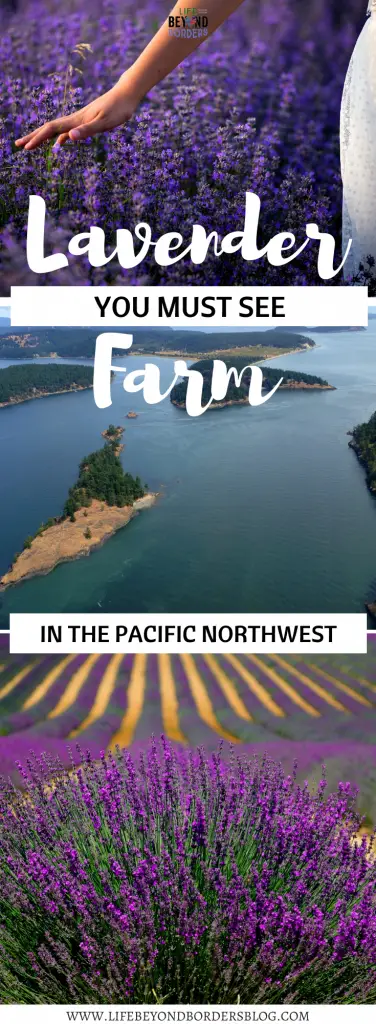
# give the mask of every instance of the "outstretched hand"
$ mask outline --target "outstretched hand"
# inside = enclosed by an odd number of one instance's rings
[[[70,139],[73,143],[88,138],[122,125],[131,118],[141,99],[147,95],[150,90],[180,64],[207,38],[200,31],[177,39],[170,32],[170,17],[161,27],[131,68],[126,71],[112,89],[76,113],[44,124],[27,135],[15,141],[16,146],[29,151],[38,148],[43,142],[56,138],[56,145],[63,145]],[[209,24],[208,35],[215,31],[235,9],[239,7],[243,0],[206,0],[206,13]],[[173,20],[181,17],[179,0],[171,13]]]
[[[16,146],[28,150],[34,150],[44,142],[56,138],[55,146],[62,146],[69,140],[75,142],[83,140],[112,129],[121,126],[131,118],[138,104],[132,101],[124,88],[124,84],[117,83],[112,89],[80,110],[71,115],[47,122],[27,135],[16,140]]]

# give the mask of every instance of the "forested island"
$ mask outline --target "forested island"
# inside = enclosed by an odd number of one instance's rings
[[[134,477],[124,470],[119,459],[118,443],[119,433],[124,431],[119,427],[115,429],[115,438],[107,440],[104,447],[88,455],[80,462],[77,481],[70,489],[61,514],[42,523],[36,533],[26,538],[22,553],[16,554],[10,568],[0,581],[0,590],[34,576],[49,573],[58,563],[82,556],[101,544],[120,528],[127,524],[137,511],[150,506],[156,500],[156,494],[147,494],[147,485],[142,484],[139,476]]]
[[[367,485],[372,495],[376,496],[376,411],[367,422],[358,425],[350,432],[351,438],[349,442],[349,446],[355,453],[357,457],[365,469]],[[366,604],[366,607],[371,616],[376,620],[376,598],[373,602]]]
[[[112,443],[113,449],[116,455],[119,455],[124,448],[124,444],[122,442],[122,437],[125,431],[125,428],[121,426],[115,426],[114,424],[110,424],[108,428],[102,432],[102,437],[107,441]]]
[[[93,366],[81,366],[69,364],[40,364],[34,365],[26,364],[10,366],[0,370],[0,407],[16,404],[36,398],[47,397],[45,396],[92,388],[93,384]]]
[[[282,377],[284,377],[280,389],[303,390],[336,390],[328,382],[320,377],[298,371],[284,370],[268,366],[260,366],[263,373],[263,391],[271,391]],[[235,404],[248,404],[251,373],[251,367],[244,372],[239,388],[231,378],[225,399],[219,401],[213,400],[211,408],[221,408]],[[213,359],[207,359],[194,362],[190,368],[201,372],[203,380],[202,406],[206,405],[211,397],[211,385],[213,366]],[[179,408],[185,408],[188,379],[183,379],[173,387],[170,396],[171,402]],[[228,369],[233,368],[239,373],[248,363],[248,359],[243,356],[224,360]]]
[[[354,451],[362,465],[365,467],[367,483],[370,491],[376,496],[376,411],[367,422],[358,425],[350,432],[351,438],[349,445]]]
[[[311,338],[305,336],[303,329],[273,328],[263,331],[257,329],[242,331],[220,330],[206,331],[194,328],[184,330],[167,327],[132,327],[132,334],[134,339],[131,352],[135,354],[178,355],[195,357],[200,354],[213,354],[220,351],[235,352],[241,350],[254,351],[258,358],[264,358],[282,351],[299,351],[314,347],[315,343]],[[96,338],[101,333],[100,329],[63,327],[39,328],[12,328],[0,331],[0,359],[19,359],[45,357],[78,358],[94,358]],[[111,327],[112,333],[124,333],[126,327]],[[114,354],[126,355],[125,349],[114,350]]]

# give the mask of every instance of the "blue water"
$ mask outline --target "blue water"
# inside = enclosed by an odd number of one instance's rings
[[[112,386],[113,406],[105,412],[95,408],[92,391],[47,398],[0,410],[0,468],[3,485],[0,512],[0,572],[4,572],[27,534],[35,532],[41,521],[59,514],[82,457],[102,444],[101,431],[111,422],[125,425],[123,464],[163,495],[153,509],[144,512],[89,557],[59,566],[51,573],[8,590],[1,599],[0,626],[7,629],[9,611],[133,611],[346,612],[363,610],[365,601],[376,596],[376,502],[367,491],[364,472],[348,446],[347,431],[376,411],[376,320],[367,331],[314,335],[316,350],[279,358],[273,365],[321,375],[338,388],[333,392],[280,392],[258,410],[243,406],[209,412],[193,420],[167,400],[156,406],[147,406],[141,394],[126,395],[120,373]],[[173,378],[173,360],[152,358],[161,368],[162,390]],[[129,370],[144,367],[145,356],[131,356],[116,363]],[[131,407],[140,414],[136,420],[124,419]]]

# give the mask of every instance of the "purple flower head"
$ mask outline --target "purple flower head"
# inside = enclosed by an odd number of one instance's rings
[[[135,762],[126,750],[102,755],[98,762],[84,754],[69,773],[57,761],[47,787],[45,759],[32,757],[22,773],[23,790],[17,790],[3,780],[0,789],[0,989],[2,1002],[59,1003],[160,1002],[167,994],[170,1002],[264,1003],[372,1002],[376,994],[376,867],[371,840],[357,841],[360,822],[355,813],[356,792],[347,783],[327,797],[323,780],[313,793],[268,757],[205,755],[202,750],[177,752],[163,737],[159,744],[153,739],[146,755]]]

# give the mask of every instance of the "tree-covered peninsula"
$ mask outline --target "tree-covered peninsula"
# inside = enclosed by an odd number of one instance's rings
[[[132,327],[133,353],[156,354],[191,354],[193,359],[202,354],[212,354],[218,351],[261,350],[260,358],[266,358],[269,353],[304,350],[315,346],[315,342],[309,337],[310,332],[309,328],[274,328],[263,330],[252,329],[239,331],[220,329],[207,331],[194,327],[184,330],[167,326],[161,327]],[[53,356],[57,355],[64,358],[94,358],[96,338],[102,332],[96,328],[59,327],[39,328],[10,328],[0,329],[0,358],[20,359]],[[113,326],[111,332],[122,334],[126,328]],[[117,353],[124,357],[124,350],[119,349]]]
[[[372,495],[376,496],[376,413],[375,411],[367,422],[359,424],[350,431],[351,439],[349,442],[349,446],[355,453],[360,462],[365,467],[367,485]],[[366,603],[366,607],[373,620],[376,620],[376,598],[369,603]]]
[[[26,538],[22,553],[16,554],[9,570],[0,581],[0,590],[33,576],[48,573],[59,563],[89,554],[90,550],[99,546],[115,532],[128,523],[138,511],[152,505],[157,495],[147,493],[147,486],[142,484],[138,476],[134,477],[123,469],[119,457],[118,436],[124,429],[118,426],[113,440],[107,440],[104,447],[85,456],[80,462],[77,480],[70,489],[61,514],[42,523],[35,534]]]
[[[118,456],[118,432],[123,433],[123,428],[115,428],[114,440],[107,441],[103,447],[84,458],[80,463],[78,479],[70,490],[63,512],[63,517],[72,517],[81,508],[89,508],[94,498],[104,503],[111,507],[116,506],[122,508],[127,505],[131,505],[145,495],[145,490],[138,475],[135,479],[130,473],[124,471]]]
[[[283,381],[281,388],[285,389],[304,390],[316,389],[334,390],[330,384],[319,376],[267,366],[260,366],[263,373],[263,388],[266,392],[272,390],[282,377]],[[248,403],[249,390],[252,371],[250,367],[244,371],[239,387],[231,377],[225,397],[222,401],[212,401],[212,408],[221,408],[228,405]],[[191,364],[190,369],[200,371],[203,377],[202,406],[206,405],[210,401],[213,364],[213,359],[204,359]],[[187,387],[188,382],[186,378],[176,384],[172,390],[170,396],[172,403],[181,408],[185,408]],[[239,373],[250,364],[250,360],[243,356],[223,358],[228,369],[233,368]]]
[[[86,389],[93,387],[93,366],[79,366],[75,364],[46,364],[38,363],[34,365],[27,364],[13,365],[0,370],[0,406],[15,404],[32,399],[44,397],[55,394]]]
[[[365,466],[368,487],[372,493],[376,495],[376,411],[367,422],[357,425],[351,433],[351,439],[349,445],[355,452],[360,461]]]

